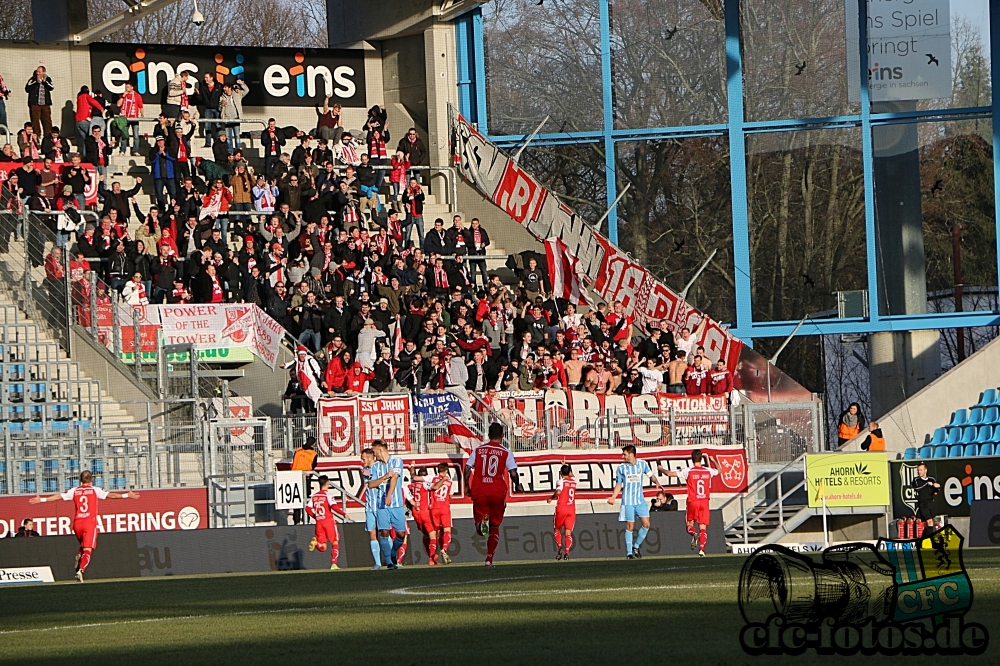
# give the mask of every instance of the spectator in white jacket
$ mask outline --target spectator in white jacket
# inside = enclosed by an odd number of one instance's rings
[[[229,147],[229,153],[233,154],[236,150],[242,150],[240,143],[240,125],[238,121],[244,117],[242,106],[242,100],[250,90],[244,80],[237,80],[234,85],[228,82],[223,85],[223,92],[219,102],[220,117],[225,120],[234,121],[225,123]]]

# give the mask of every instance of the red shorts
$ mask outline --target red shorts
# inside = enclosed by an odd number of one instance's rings
[[[73,522],[73,530],[82,548],[96,549],[98,533],[96,521],[82,520],[78,520]]]
[[[429,511],[422,511],[418,512],[413,512],[412,517],[419,531],[424,533],[428,533],[434,531],[434,528],[431,516]]]
[[[498,526],[502,523],[506,506],[506,495],[502,496],[495,496],[473,497],[473,509],[474,521],[477,525],[482,522],[484,518],[489,517],[490,528]]]
[[[686,510],[686,520],[696,522],[700,525],[705,526],[709,525],[710,519],[709,500],[688,500]]]
[[[575,511],[556,511],[554,518],[554,529],[557,530],[564,528],[569,531],[572,531],[575,525],[576,517]]]
[[[319,544],[324,544],[328,541],[332,543],[339,542],[338,530],[334,520],[326,520],[315,523],[315,538]]]
[[[435,531],[446,528],[452,528],[452,517],[450,504],[432,507],[430,513],[431,523]]]

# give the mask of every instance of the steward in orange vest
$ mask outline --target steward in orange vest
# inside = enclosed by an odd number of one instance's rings
[[[869,424],[869,434],[861,445],[862,450],[873,452],[883,452],[886,450],[885,445],[885,440],[877,422],[873,421]]]

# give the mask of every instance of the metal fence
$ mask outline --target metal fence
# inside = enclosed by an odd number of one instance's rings
[[[745,448],[750,462],[773,463],[786,463],[795,460],[804,453],[814,453],[823,450],[823,407],[821,402],[805,402],[801,403],[750,403],[742,406],[742,424]]]

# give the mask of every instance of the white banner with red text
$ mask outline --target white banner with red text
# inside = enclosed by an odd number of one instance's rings
[[[239,349],[248,351],[262,360],[271,368],[275,367],[284,331],[283,326],[254,304],[183,304],[171,305],[119,306],[122,355],[135,355],[133,311],[140,314],[140,349],[144,360],[155,361],[158,335],[164,345],[194,344],[200,356],[210,361],[245,361],[250,359],[227,352]],[[113,305],[98,305],[98,335],[109,349],[113,348]],[[216,351],[205,356],[208,349]]]
[[[497,404],[491,406],[513,428],[515,437],[528,438],[542,435],[546,426],[562,426],[563,433],[583,445],[599,440],[612,448],[629,443],[644,446],[661,446],[691,443],[684,440],[729,433],[729,409],[726,396],[692,396],[664,393],[631,395],[601,394],[570,390],[554,389],[543,392],[502,392],[497,394]],[[670,424],[671,412],[673,417],[673,430],[676,441],[670,441]]]
[[[368,446],[376,439],[384,441],[392,452],[410,452],[412,447],[411,426],[413,420],[410,394],[388,394],[384,395],[351,396],[322,398],[317,402],[317,450],[320,456],[353,454]]]
[[[603,236],[503,153],[458,114],[453,129],[453,160],[460,174],[481,193],[540,240],[558,237],[578,260],[583,274],[596,277],[590,287],[609,303],[619,301],[639,326],[665,321],[674,334],[687,327],[693,331],[705,315],[694,308]],[[743,343],[717,322],[709,319],[697,340],[714,363],[720,358],[736,369]]]
[[[606,500],[614,489],[617,469],[622,462],[621,451],[580,450],[514,454],[518,467],[518,477],[524,492],[509,495],[508,502],[542,501],[553,494],[562,464],[570,464],[577,482],[577,500]],[[742,492],[747,488],[748,470],[746,455],[742,448],[702,447],[702,452],[708,456],[709,464],[721,472],[712,481],[711,493],[725,495]],[[456,503],[471,503],[464,490],[464,455],[416,455],[402,457],[408,473],[405,482],[415,469],[424,469],[433,478],[437,464],[448,463],[453,481],[452,501]],[[315,472],[330,477],[334,485],[343,488],[356,497],[362,497],[363,489],[362,464],[358,456],[347,458],[320,458]],[[692,466],[690,458],[692,447],[661,447],[638,450],[638,458],[646,460],[654,471],[660,466],[667,470],[676,471]],[[658,474],[660,483],[680,500],[684,499],[686,490],[678,479]],[[647,479],[645,494],[650,497],[658,491],[654,483]],[[289,469],[290,460],[279,462],[278,469]],[[348,506],[354,508],[361,506],[349,499]]]

